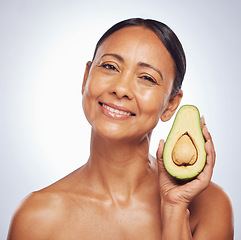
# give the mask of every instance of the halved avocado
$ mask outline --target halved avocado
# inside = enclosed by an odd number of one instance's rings
[[[179,110],[176,115],[174,122],[166,141],[164,148],[163,155],[163,159],[164,165],[169,174],[178,179],[183,180],[190,180],[196,177],[203,169],[206,163],[205,141],[202,133],[200,120],[200,116],[198,108],[192,105],[183,105]]]

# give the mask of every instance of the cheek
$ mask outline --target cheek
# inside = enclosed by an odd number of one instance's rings
[[[100,96],[103,96],[108,88],[108,81],[107,81],[97,74],[92,74],[94,73],[90,74],[86,84],[85,89],[83,94],[82,103],[83,109],[86,117],[89,122],[92,123],[94,122],[99,112],[99,105],[98,103]]]
[[[88,98],[96,98],[96,96],[97,96],[101,93],[99,93],[101,89],[99,85],[100,81],[96,81],[98,80],[94,78],[90,78],[92,77],[90,76],[87,81],[87,84],[85,94],[86,94]]]
[[[165,91],[165,88],[161,88],[154,91],[153,90],[148,93],[142,93],[142,95],[140,95],[141,99],[142,100],[138,103],[141,109],[141,114],[145,116],[142,119],[142,124],[147,126],[151,129],[154,129],[155,127],[158,123],[160,119],[168,104],[169,94],[168,96],[168,91]]]
[[[149,116],[153,116],[153,118],[159,118],[159,117],[163,111],[165,106],[165,100],[166,98],[164,92],[159,90],[155,90],[157,91],[148,91],[142,92],[139,96],[141,100],[140,105],[141,110],[142,108],[142,112],[148,114]]]
[[[91,116],[91,112],[94,112],[90,110],[92,109],[91,108],[90,99],[88,95],[89,94],[84,93],[82,99],[82,104],[83,110],[87,120],[90,122],[93,117]]]
[[[86,84],[86,89],[85,87],[84,96],[87,98],[85,99],[90,101],[92,100],[96,100],[105,90],[107,86],[105,85],[106,81],[104,81],[100,76],[99,78],[97,74],[90,74]]]
[[[85,90],[83,94],[82,100],[82,104],[85,115],[88,121],[91,122],[94,118],[96,108],[98,100],[97,99],[100,94],[100,90],[101,90],[94,81],[88,79],[86,85]]]

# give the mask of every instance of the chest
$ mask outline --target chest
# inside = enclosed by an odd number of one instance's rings
[[[133,240],[137,239],[154,240],[161,239],[161,219],[159,205],[160,200],[151,200],[148,204],[143,202],[135,202],[131,204],[120,204],[122,205],[105,204],[93,201],[85,201],[78,205],[74,204],[71,208],[68,208],[63,215],[57,230],[55,230],[55,237],[52,239],[65,240],[87,240],[91,239],[106,240],[110,239],[121,240]],[[190,223],[191,231],[193,232],[197,224],[195,215],[191,214],[190,219]]]
[[[58,232],[57,240],[75,240],[79,239],[84,240],[94,239],[103,240],[113,239],[118,240],[131,240],[138,239],[153,240],[160,239],[160,220],[158,207],[149,207],[144,205],[142,206],[136,206],[119,208],[111,206],[97,207],[98,206],[85,207],[84,209],[78,210],[77,209],[63,219],[62,225]]]

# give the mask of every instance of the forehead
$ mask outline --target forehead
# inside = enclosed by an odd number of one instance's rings
[[[167,50],[164,45],[155,32],[145,27],[139,26],[130,26],[132,27],[127,27],[119,30],[115,32],[105,39],[97,51],[96,55],[96,59],[100,58],[103,54],[108,53],[116,53],[120,55],[124,58],[128,58],[134,60],[134,59],[139,60],[145,61],[143,60],[155,62],[157,64],[168,63],[173,66],[173,60],[170,54]]]

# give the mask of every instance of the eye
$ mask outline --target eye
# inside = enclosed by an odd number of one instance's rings
[[[106,69],[112,70],[113,71],[117,71],[116,67],[114,65],[107,63],[103,64],[100,66]]]
[[[152,83],[157,84],[159,84],[155,81],[157,80],[153,80],[155,79],[149,76],[142,76],[141,78]]]

